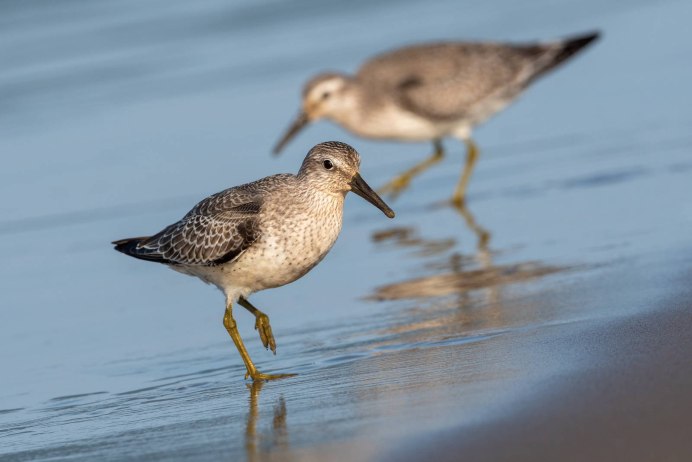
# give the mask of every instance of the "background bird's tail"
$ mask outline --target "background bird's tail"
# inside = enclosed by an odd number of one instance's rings
[[[582,50],[601,36],[599,30],[587,33],[565,38],[556,43],[539,45],[535,46],[543,50],[545,59],[541,59],[535,74],[531,77],[530,81],[532,81],[558,66]]]
[[[575,54],[594,41],[599,38],[601,32],[595,31],[585,34],[566,38],[562,42],[560,51],[554,56],[550,68],[555,67]]]

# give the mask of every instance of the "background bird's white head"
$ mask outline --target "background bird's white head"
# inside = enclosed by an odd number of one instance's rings
[[[274,153],[278,154],[288,142],[300,131],[311,122],[326,117],[337,121],[346,117],[353,107],[356,98],[353,79],[346,75],[335,73],[324,73],[316,76],[307,82],[303,90],[302,99],[302,109],[274,148]]]
[[[344,111],[349,110],[351,99],[349,90],[351,86],[351,78],[342,74],[332,73],[324,73],[316,76],[306,83],[303,92],[303,102],[302,100],[303,111],[311,122],[324,117],[336,117]]]

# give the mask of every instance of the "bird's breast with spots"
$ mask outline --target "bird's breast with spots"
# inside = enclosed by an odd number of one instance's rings
[[[281,220],[273,220],[263,229],[261,238],[239,258],[234,268],[237,277],[249,280],[237,281],[246,286],[251,287],[253,291],[282,286],[296,280],[304,275],[324,258],[335,242],[341,229],[342,221],[342,208],[338,207],[322,214],[314,210],[303,213],[297,213],[286,216]]]

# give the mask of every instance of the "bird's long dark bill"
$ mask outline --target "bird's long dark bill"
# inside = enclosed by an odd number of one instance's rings
[[[285,145],[302,129],[309,123],[309,119],[307,114],[305,112],[301,112],[280,140],[275,147],[273,151],[275,155],[279,154]]]
[[[362,178],[357,172],[350,182],[351,190],[381,210],[388,218],[394,218],[395,213],[379,196],[376,192],[372,190],[366,182]]]

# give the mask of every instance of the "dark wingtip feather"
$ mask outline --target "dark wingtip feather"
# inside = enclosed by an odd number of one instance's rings
[[[150,261],[161,263],[171,264],[173,263],[166,259],[161,255],[151,250],[145,250],[137,245],[150,238],[148,237],[138,237],[134,238],[129,238],[117,240],[112,242],[115,250],[135,258]]]
[[[601,34],[600,31],[594,31],[566,38],[563,41],[563,45],[560,51],[555,56],[550,66],[551,68],[556,66],[574,55],[585,47],[599,38]]]
[[[135,256],[137,244],[143,241],[145,238],[140,237],[138,238],[129,238],[117,240],[112,242],[115,250],[123,253],[128,255]]]
[[[569,57],[570,56],[583,48],[592,42],[598,39],[601,35],[601,31],[592,31],[587,33],[581,34],[577,36],[569,37],[564,40],[564,45],[562,53],[566,53]]]
[[[527,83],[531,82],[550,71],[564,62],[593,42],[601,36],[601,31],[592,31],[590,32],[581,34],[565,38],[559,41],[558,45],[558,51],[553,53],[548,62],[544,62],[537,70]],[[555,49],[555,44],[551,45],[540,45],[529,49],[532,53],[539,54],[544,53],[551,48]]]

